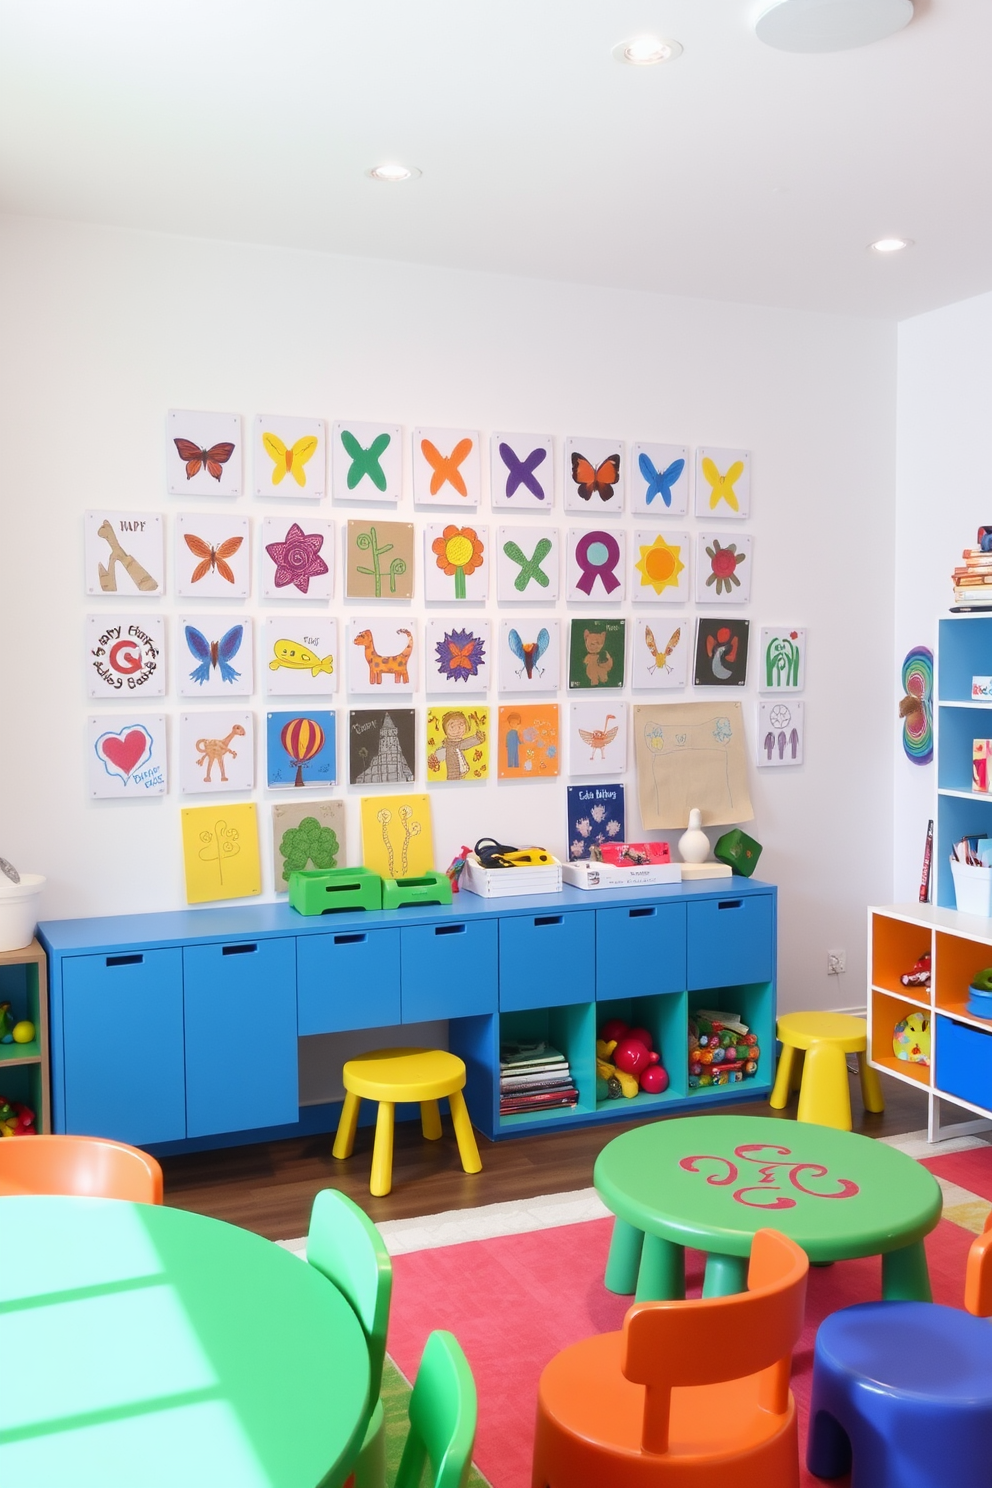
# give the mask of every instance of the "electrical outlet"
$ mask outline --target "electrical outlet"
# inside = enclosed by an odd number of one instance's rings
[[[827,972],[830,975],[837,975],[846,972],[846,951],[842,950],[834,950],[827,953],[827,961],[828,959]]]

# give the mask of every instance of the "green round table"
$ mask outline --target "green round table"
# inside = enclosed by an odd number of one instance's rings
[[[103,1199],[48,1197],[0,1197],[0,1333],[4,1374],[0,1395],[0,1482],[14,1488],[310,1488],[343,1483],[356,1459],[368,1417],[369,1365],[364,1334],[348,1302],[326,1278],[282,1248],[243,1229],[178,1209]]]
[[[684,1249],[687,1245],[707,1253],[703,1296],[721,1296],[744,1290],[752,1238],[758,1228],[775,1227],[801,1245],[814,1264],[880,1254],[885,1299],[932,1300],[923,1237],[937,1225],[943,1204],[939,1184],[921,1164],[878,1141],[823,1126],[758,1117],[714,1116],[665,1120],[627,1132],[607,1144],[595,1163],[594,1184],[601,1198],[616,1217],[605,1279],[607,1289],[645,1301],[684,1297]]]

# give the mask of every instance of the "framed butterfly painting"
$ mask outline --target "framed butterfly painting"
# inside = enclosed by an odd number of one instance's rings
[[[87,719],[89,746],[88,762],[89,795],[92,799],[119,798],[139,799],[165,794],[168,788],[166,748],[166,721],[163,715],[104,715]]]
[[[289,521],[286,517],[266,517],[263,522],[261,553],[262,581],[262,597],[266,599],[298,599],[325,600],[332,596],[333,564],[333,524],[328,521],[306,519]]]
[[[237,414],[182,410],[169,410],[167,417],[166,458],[167,488],[170,495],[240,496],[242,492],[242,450],[241,417]]]
[[[566,598],[571,601],[591,601],[620,603],[625,598],[626,582],[626,534],[621,530],[604,527],[598,528],[570,528],[567,535],[566,548]]]
[[[124,598],[157,598],[165,592],[163,524],[161,515],[142,511],[124,513],[99,510],[85,512],[85,588],[88,595],[119,595]]]
[[[554,469],[553,442],[551,436],[507,433],[494,433],[491,437],[491,505],[495,509],[548,511],[553,505]]]
[[[474,508],[479,505],[481,494],[481,462],[478,432],[453,429],[418,428],[413,431],[413,476],[414,500],[417,505]]]
[[[247,517],[205,514],[178,515],[176,526],[176,592],[182,597],[207,598],[246,598],[249,593],[249,523]]]
[[[428,601],[486,600],[488,592],[489,561],[489,530],[480,524],[452,523],[427,523],[424,528],[424,594]]]
[[[181,792],[185,794],[213,792],[232,793],[250,790],[254,787],[254,725],[252,713],[233,710],[180,713],[179,766]]]
[[[601,517],[604,511],[617,512],[624,510],[624,474],[625,460],[622,441],[575,437],[568,437],[565,442],[563,477],[565,510]]]
[[[340,664],[338,649],[338,621],[331,616],[289,613],[284,617],[266,617],[261,662],[268,696],[326,696],[337,689]]]
[[[209,616],[181,617],[178,622],[175,668],[178,694],[182,697],[239,696],[253,693],[253,672],[252,619],[221,612]]]
[[[535,525],[528,527],[498,527],[496,533],[496,559],[497,593],[499,601],[535,603],[553,602],[559,598],[560,578],[559,564],[560,536],[558,529]]]
[[[654,517],[683,516],[687,514],[690,481],[689,452],[686,446],[651,443],[635,443],[631,449],[629,474],[630,484],[631,511],[638,514],[648,514]]]
[[[500,621],[498,683],[500,692],[521,693],[555,693],[559,687],[560,671],[560,622],[550,617],[539,616]]]
[[[690,579],[690,555],[692,540],[689,532],[679,531],[637,530],[633,535],[632,597],[635,603],[684,605],[691,598]]]
[[[396,504],[400,499],[402,487],[402,432],[399,426],[356,421],[339,421],[333,424],[331,440],[331,465],[332,493],[335,501]]]
[[[432,619],[427,622],[425,652],[426,690],[430,693],[462,694],[484,692],[488,689],[491,667],[491,626],[488,620],[476,620],[469,616],[457,616],[446,619]]]
[[[631,634],[629,662],[631,688],[637,691],[650,691],[683,689],[687,685],[689,653],[692,647],[692,632],[688,618],[666,615],[662,617],[635,618]]]
[[[750,492],[751,458],[748,450],[713,448],[696,449],[694,486],[696,516],[718,521],[729,519],[746,519],[750,514]]]
[[[254,419],[254,492],[256,496],[296,499],[320,499],[325,495],[326,475],[326,426],[323,420],[311,418],[259,415]]]

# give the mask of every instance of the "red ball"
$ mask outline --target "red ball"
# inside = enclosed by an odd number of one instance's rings
[[[669,1075],[662,1065],[659,1063],[650,1065],[643,1070],[639,1077],[640,1088],[647,1093],[654,1095],[663,1093],[669,1086]]]
[[[619,1041],[627,1034],[628,1024],[623,1020],[617,1018],[608,1020],[600,1029],[599,1037],[603,1042]]]
[[[632,1027],[627,1029],[626,1036],[629,1039],[636,1039],[643,1043],[647,1049],[651,1050],[653,1047],[653,1039],[651,1034],[646,1028],[640,1027]]]
[[[638,1076],[641,1071],[659,1061],[659,1056],[656,1052],[648,1050],[640,1040],[625,1037],[617,1045],[610,1057],[617,1069]]]

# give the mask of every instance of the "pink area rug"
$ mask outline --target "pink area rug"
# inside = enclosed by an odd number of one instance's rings
[[[474,1461],[495,1488],[529,1488],[537,1387],[542,1368],[561,1348],[590,1334],[619,1328],[630,1301],[606,1291],[603,1280],[612,1220],[595,1221],[394,1256],[394,1288],[388,1349],[403,1373],[413,1379],[427,1334],[434,1328],[449,1328],[459,1339],[472,1365],[479,1393],[479,1426]],[[873,1258],[810,1270],[805,1330],[795,1357],[793,1387],[799,1412],[801,1449],[804,1453],[815,1332],[822,1319],[836,1309],[880,1296],[880,1260]],[[973,1234],[943,1220],[926,1242],[935,1301],[961,1307],[966,1259]],[[702,1255],[688,1252],[687,1278],[691,1295],[699,1295],[702,1279]],[[926,1162],[931,1168],[958,1160],[953,1156]],[[804,1488],[821,1483],[801,1469]],[[972,1174],[966,1186],[980,1192]]]
[[[922,1159],[922,1164],[938,1177],[954,1183],[983,1199],[992,1203],[992,1147],[985,1145],[966,1151]]]

